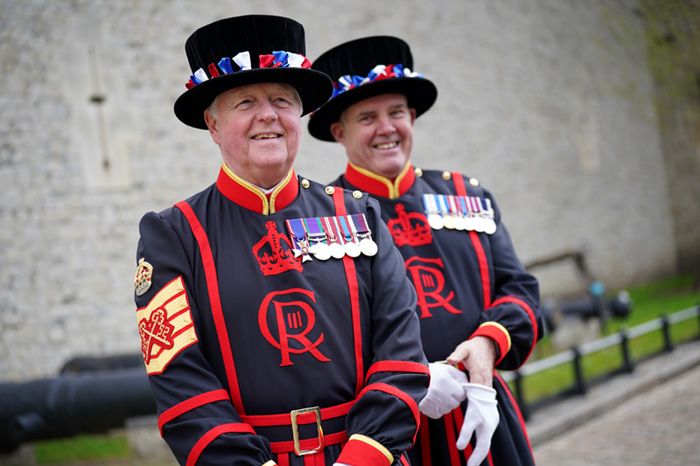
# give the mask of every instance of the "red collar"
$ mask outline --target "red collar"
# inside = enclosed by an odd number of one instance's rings
[[[354,186],[375,196],[393,199],[400,197],[408,191],[413,185],[415,181],[415,172],[410,162],[397,177],[394,181],[352,164],[348,163],[344,177]]]
[[[225,164],[222,164],[216,184],[219,191],[227,198],[233,202],[245,208],[265,215],[269,215],[283,209],[290,204],[296,199],[298,192],[298,180],[292,168],[287,175],[274,189],[271,193],[265,194],[263,190],[233,173]]]

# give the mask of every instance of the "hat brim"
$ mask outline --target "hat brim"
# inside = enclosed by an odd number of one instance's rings
[[[409,108],[415,109],[417,117],[429,109],[434,103],[437,97],[437,88],[430,80],[423,78],[412,78],[403,77],[379,80],[356,87],[336,96],[312,114],[309,119],[308,130],[313,137],[325,141],[336,142],[330,130],[330,126],[339,120],[342,112],[352,105],[362,100],[382,94],[402,94],[406,96]]]
[[[178,119],[188,126],[200,129],[207,129],[204,117],[204,111],[220,93],[241,86],[260,83],[280,83],[290,85],[296,89],[299,94],[303,107],[302,116],[311,112],[325,103],[332,94],[332,84],[330,78],[324,73],[306,68],[261,68],[224,75],[205,81],[183,93],[176,101],[174,105],[174,112]]]

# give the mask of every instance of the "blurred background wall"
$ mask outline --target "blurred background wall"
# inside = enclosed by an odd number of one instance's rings
[[[700,155],[698,1],[646,0],[403,0],[342,2],[335,0],[149,0],[0,0],[0,187],[0,380],[22,380],[54,374],[68,358],[78,355],[100,355],[139,351],[132,296],[138,221],[145,211],[163,209],[214,182],[221,157],[206,132],[184,127],[172,114],[172,105],[189,77],[183,42],[195,28],[222,17],[256,12],[294,17],[306,27],[307,55],[312,60],[332,45],[365,35],[386,34],[402,37],[412,46],[415,68],[435,82],[439,90],[438,102],[415,126],[414,165],[424,168],[458,170],[477,178],[496,195],[522,261],[526,263],[569,250],[584,251],[592,272],[612,289],[697,268],[700,257]],[[297,160],[297,172],[319,181],[333,180],[345,165],[342,147],[312,139],[307,133]],[[581,281],[571,266],[565,264],[538,271],[544,295],[581,291]]]

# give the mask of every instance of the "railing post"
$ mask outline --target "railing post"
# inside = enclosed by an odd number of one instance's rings
[[[661,319],[661,327],[664,343],[664,351],[671,352],[674,348],[671,336],[669,319],[667,315],[663,315],[660,319]]]
[[[529,410],[526,402],[525,397],[523,386],[523,378],[522,374],[518,369],[514,373],[514,385],[516,398],[522,415],[525,421],[527,421],[529,417]]]
[[[575,381],[575,387],[577,393],[582,395],[586,393],[587,391],[582,365],[582,356],[578,347],[572,348],[573,356],[573,365]]]
[[[634,364],[629,347],[629,338],[626,331],[623,330],[619,332],[621,338],[620,343],[622,358],[623,358],[622,371],[630,373],[634,371]]]

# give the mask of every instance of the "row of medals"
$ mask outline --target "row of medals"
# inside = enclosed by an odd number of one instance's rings
[[[463,196],[432,194],[423,194],[423,201],[429,225],[432,229],[439,230],[443,228],[454,230],[464,230],[482,232],[490,235],[496,232],[496,224],[494,218],[494,213],[489,199],[484,199],[474,196]]]
[[[358,257],[362,254],[370,257],[376,255],[378,251],[378,246],[371,236],[370,230],[361,233],[357,232],[357,228],[354,224],[352,218],[356,215],[348,215],[342,219],[352,226],[352,230],[348,232],[347,238],[342,232],[337,217],[327,217],[335,226],[339,233],[337,237],[331,232],[325,232],[316,236],[307,232],[303,239],[296,238],[292,231],[290,231],[294,245],[295,256],[301,255],[303,261],[310,260],[309,254],[313,255],[316,259],[324,261],[331,258],[341,259],[346,255],[353,258]],[[357,214],[362,216],[362,224],[367,225],[364,214]]]

